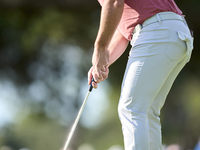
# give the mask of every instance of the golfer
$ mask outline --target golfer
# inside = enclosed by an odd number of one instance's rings
[[[161,108],[163,107],[166,97],[176,77],[189,60],[190,58],[193,47],[193,38],[181,10],[177,6],[174,0],[99,0],[102,7],[99,30],[94,45],[94,50],[92,58],[92,66],[88,73],[88,83],[91,83],[92,77],[96,82],[92,83],[94,88],[97,88],[97,84],[108,78],[109,66],[123,54],[130,40],[132,47],[130,51],[121,89],[121,94],[118,109],[119,117],[121,121],[124,139],[125,150],[162,150],[162,143],[160,119],[159,117]]]

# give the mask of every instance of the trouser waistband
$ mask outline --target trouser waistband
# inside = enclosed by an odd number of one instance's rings
[[[162,21],[167,20],[179,20],[184,22],[185,24],[186,22],[184,17],[173,12],[162,12],[160,13],[159,13],[151,17],[144,21],[145,22],[141,25],[144,27],[150,24],[157,22],[161,23]]]
[[[142,25],[138,24],[135,28],[133,32],[133,34],[141,30],[141,28],[153,23],[159,22],[161,25],[162,21],[167,20],[178,20],[182,21],[187,25],[186,21],[184,17],[173,12],[160,12],[162,13],[157,13],[157,14],[151,17],[144,21],[144,23]]]

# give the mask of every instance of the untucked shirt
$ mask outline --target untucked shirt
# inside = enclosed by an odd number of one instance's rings
[[[124,9],[121,20],[117,28],[126,39],[131,40],[132,36],[132,33],[134,29],[137,24],[141,24],[147,19],[156,14],[160,12],[163,12],[170,11],[180,15],[182,15],[182,12],[178,7],[174,1],[175,0],[125,0],[124,7]],[[103,5],[104,1],[105,0],[98,0],[101,5]]]

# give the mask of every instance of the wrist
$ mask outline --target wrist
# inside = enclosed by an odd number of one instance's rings
[[[106,46],[103,44],[95,44],[94,47],[94,51],[99,52],[106,52],[107,50],[107,46]]]

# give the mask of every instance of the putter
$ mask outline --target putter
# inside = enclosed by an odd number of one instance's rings
[[[80,109],[77,116],[75,121],[72,127],[66,142],[63,150],[67,150],[67,148],[69,144],[75,130],[77,125],[82,113],[86,103],[89,96],[92,91],[93,88],[92,83],[93,82],[95,82],[93,78],[92,81],[89,87],[89,89],[86,96]]]

